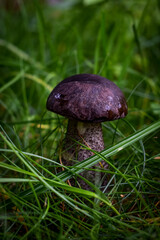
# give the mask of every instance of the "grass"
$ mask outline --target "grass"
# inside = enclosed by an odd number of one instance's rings
[[[0,123],[0,158],[1,176],[0,180],[1,216],[1,226],[0,239],[7,239],[124,239],[128,240],[145,239],[160,239],[159,227],[160,223],[159,207],[160,203],[160,179],[159,175],[160,145],[159,133],[160,129],[160,85],[159,81],[160,75],[159,66],[160,58],[159,50],[160,34],[159,30],[160,22],[160,6],[158,0],[124,1],[93,1],[69,1],[50,7],[35,0],[21,2],[19,9],[7,9],[2,5],[0,9],[1,16],[0,27]],[[48,96],[53,87],[64,78],[77,73],[93,73],[102,75],[115,82],[125,94],[129,108],[128,116],[122,120],[103,123],[105,149],[100,153],[95,152],[94,156],[69,168],[63,166],[65,170],[60,172],[56,170],[62,167],[60,161],[62,150],[62,144],[67,124],[66,119],[46,111],[45,105]],[[103,158],[109,165],[108,170],[96,169],[107,173],[108,184],[100,189],[91,184],[93,191],[88,191],[68,185],[67,180],[73,176],[77,176],[84,168],[88,169]]]

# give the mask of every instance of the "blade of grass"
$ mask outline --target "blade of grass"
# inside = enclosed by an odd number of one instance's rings
[[[29,74],[26,73],[25,75],[24,73],[24,77],[36,82],[37,83],[41,85],[46,88],[49,92],[52,91],[53,87],[52,87],[43,80],[40,78],[36,76]],[[55,75],[56,77],[56,74]]]
[[[76,174],[81,172],[87,167],[89,167],[96,164],[96,163],[100,161],[100,157],[101,158],[108,162],[113,169],[118,170],[119,174],[128,182],[128,180],[125,175],[120,172],[115,166],[105,159],[108,157],[116,153],[117,153],[126,147],[146,136],[152,132],[155,131],[160,128],[160,121],[159,121],[155,123],[154,123],[142,130],[140,130],[136,133],[135,133],[123,140],[119,143],[112,147],[107,150],[102,151],[101,153],[97,153],[92,157],[77,164],[76,163],[72,169],[71,168],[72,173]],[[65,197],[58,192],[54,189],[39,175],[32,168],[27,162],[25,162],[21,155],[17,153],[18,149],[15,149],[9,141],[4,137],[2,133],[0,133],[1,136],[6,143],[25,164],[37,177],[45,186],[54,192],[60,197],[66,201],[67,202]],[[59,177],[64,181],[65,181],[71,177],[73,176],[67,171],[68,172],[64,171],[57,175]],[[43,187],[38,184],[39,185],[35,186],[35,190],[36,190]],[[132,187],[132,188],[136,190],[133,185],[134,184],[129,183]],[[26,192],[28,194],[26,195],[31,194],[30,190]],[[26,194],[22,195],[25,196]]]
[[[19,72],[15,77],[5,84],[0,88],[0,93],[1,93],[5,90],[10,87],[24,76],[25,71],[27,71],[27,68],[23,69],[21,72],[20,70],[20,74]]]
[[[8,42],[3,39],[0,39],[0,46],[4,47],[6,48],[17,56],[21,59],[32,64],[37,68],[41,69],[44,67],[40,64],[42,63],[37,62],[26,53],[11,43]]]
[[[6,143],[14,152],[17,156],[26,166],[30,171],[36,175],[36,176],[42,183],[46,188],[50,190],[63,200],[70,205],[70,206],[86,215],[87,216],[91,217],[89,213],[88,212],[84,210],[79,208],[79,207],[75,205],[71,202],[72,200],[71,198],[67,197],[59,192],[44,180],[42,176],[37,173],[37,172],[33,166],[23,158],[23,156],[20,150],[16,149],[16,147],[15,147],[5,138],[1,132],[0,131],[0,135],[2,138]],[[68,200],[69,199],[71,200]],[[116,212],[116,209],[115,210]]]
[[[121,141],[117,144],[113,146],[108,149],[103,150],[101,153],[97,153],[93,156],[81,162],[74,165],[74,168],[72,168],[72,174],[77,173],[81,173],[84,169],[92,166],[99,162],[101,159],[101,157],[105,158],[105,161],[107,161],[107,158],[116,154],[123,150],[127,147],[132,145],[136,142],[145,137],[153,132],[157,131],[160,127],[160,120],[143,129],[138,131],[127,137],[123,140]],[[72,176],[71,174],[65,171],[60,173],[59,172],[59,177],[65,181]],[[93,151],[85,146],[83,146],[87,149],[91,151]],[[110,164],[110,162],[107,163]],[[115,167],[113,166],[112,166],[113,168]]]
[[[112,167],[117,171],[117,168],[107,160],[107,158],[115,154],[129,146],[146,136],[160,128],[160,120],[155,123],[154,123],[142,130],[140,130],[137,132],[126,138],[114,146],[108,149],[103,151],[100,153],[95,153],[95,155],[90,158],[83,161],[74,165],[70,170],[71,171],[66,171],[66,170],[58,174],[57,177],[64,181],[65,181],[72,177],[72,175],[81,173],[84,169],[88,168],[94,165],[100,161],[101,161],[101,158],[108,162],[108,164]],[[45,191],[44,187],[38,184],[35,187],[35,189],[39,191]],[[23,191],[23,196],[27,196],[30,194],[32,194],[32,191],[28,190],[24,192]],[[124,177],[124,175],[118,170],[120,175],[123,177]],[[18,150],[10,148],[16,153]],[[0,134],[2,136],[3,136],[1,132]],[[125,180],[127,180],[126,177],[125,178]],[[4,140],[6,140],[5,137]]]

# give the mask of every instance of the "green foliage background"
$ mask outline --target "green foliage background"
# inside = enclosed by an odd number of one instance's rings
[[[159,231],[160,217],[159,211],[160,201],[159,191],[160,187],[159,171],[160,167],[160,140],[159,136],[160,120],[160,70],[160,2],[155,0],[90,1],[86,0],[65,1],[52,5],[48,5],[42,1],[36,0],[32,1],[13,1],[8,4],[4,0],[0,4],[0,119],[1,125],[0,146],[1,186],[0,190],[2,230],[0,234],[2,239],[111,239],[160,239]],[[50,92],[57,83],[67,77],[79,73],[92,73],[101,75],[115,82],[123,91],[127,99],[129,110],[128,116],[123,120],[106,123],[103,123],[104,138],[106,147],[103,152],[63,172],[57,174],[62,147],[62,143],[65,133],[67,120],[61,117],[46,111],[46,100]],[[68,186],[66,180],[82,171],[84,167],[88,169],[103,158],[109,165],[109,170],[104,170],[108,177],[107,193],[103,194],[103,189],[95,189],[91,192]]]

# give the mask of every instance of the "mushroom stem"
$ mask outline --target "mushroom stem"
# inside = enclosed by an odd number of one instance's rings
[[[74,120],[69,120],[68,122],[68,126],[66,136],[64,142],[63,164],[67,166],[72,166],[78,161],[76,160],[81,161],[86,159],[93,155],[92,151],[86,149],[82,146],[74,141],[75,140],[90,148],[99,152],[103,150],[104,148],[104,144],[102,130],[101,123],[91,123],[81,122]],[[99,182],[101,173],[98,173],[98,174],[94,171],[84,171],[80,174],[88,180],[95,184],[95,182]],[[85,182],[80,179],[77,180],[80,184],[82,188],[86,189],[90,189],[90,188]],[[106,162],[101,160],[101,164],[97,164],[92,168],[98,167],[102,167],[106,168],[107,166]],[[96,180],[99,179],[98,181]]]

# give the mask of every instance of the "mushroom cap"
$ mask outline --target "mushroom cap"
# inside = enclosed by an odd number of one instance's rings
[[[91,74],[78,74],[65,79],[61,82],[53,89],[48,98],[46,106],[48,110],[64,116],[70,119],[74,119],[79,121],[90,122],[99,122],[117,120],[115,119],[123,118],[128,114],[128,110],[125,98],[121,90],[114,83],[107,79],[103,77],[97,75]]]

